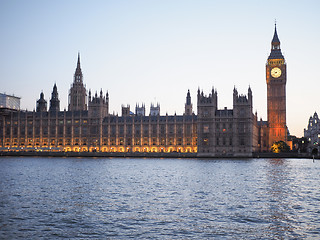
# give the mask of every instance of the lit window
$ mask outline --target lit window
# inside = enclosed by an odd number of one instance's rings
[[[209,133],[209,125],[204,125],[203,128],[203,133]]]

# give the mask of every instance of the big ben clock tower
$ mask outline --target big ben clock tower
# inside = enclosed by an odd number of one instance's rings
[[[266,66],[267,97],[267,113],[269,129],[269,147],[271,147],[274,142],[287,140],[286,112],[286,63],[284,58],[281,52],[280,45],[280,41],[277,34],[276,24],[273,38],[271,44],[271,52],[268,58]]]

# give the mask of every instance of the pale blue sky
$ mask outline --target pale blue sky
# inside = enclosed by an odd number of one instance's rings
[[[136,103],[145,103],[148,111],[151,103],[160,102],[161,114],[183,114],[186,92],[190,88],[194,109],[196,113],[196,93],[199,86],[207,94],[213,86],[218,90],[218,108],[232,108],[232,92],[235,85],[240,93],[246,94],[249,84],[253,90],[254,110],[258,112],[258,116],[266,120],[267,110],[265,72],[265,64],[269,53],[274,30],[274,20],[277,19],[277,27],[283,53],[287,62],[287,124],[292,135],[302,136],[310,115],[316,111],[320,114],[319,94],[320,70],[320,1],[212,1],[197,0],[191,1],[159,0],[137,1],[133,0],[95,1],[43,1],[28,1],[0,0],[0,53],[0,91],[20,96],[22,109],[33,110],[42,89],[48,101],[51,96],[52,86],[57,83],[62,109],[67,107],[68,91],[72,82],[79,50],[81,55],[81,65],[87,89],[109,91],[111,112],[121,112],[121,104],[130,104],[133,112]]]

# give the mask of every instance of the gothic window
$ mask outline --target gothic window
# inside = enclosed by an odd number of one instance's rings
[[[39,135],[40,133],[40,128],[36,127],[38,128],[35,128],[35,135]]]
[[[76,126],[74,129],[74,133],[75,135],[79,135],[79,126]]]
[[[108,126],[103,126],[103,135],[106,136],[108,135]]]
[[[28,136],[32,136],[33,132],[33,130],[31,126],[28,128]],[[9,130],[9,133],[6,134],[9,135],[10,133],[10,129],[6,129]]]
[[[97,126],[92,126],[91,129],[91,134],[97,134]]]
[[[165,125],[161,125],[160,130],[161,128],[161,134],[165,134]]]
[[[208,111],[204,111],[203,113],[203,117],[208,117],[209,116],[209,112]]]
[[[120,126],[119,127],[119,132],[122,136],[124,133],[124,126],[122,125]]]
[[[50,135],[54,136],[56,131],[56,127],[55,126],[51,126],[50,129]]]
[[[154,125],[153,124],[152,129],[153,134],[157,134],[157,125]]]
[[[17,136],[18,132],[18,128],[16,127],[14,127],[13,131],[13,135]]]
[[[187,124],[185,130],[186,128],[186,135],[191,135],[191,124]]]
[[[127,135],[131,136],[132,132],[132,125],[127,125],[126,131]]]
[[[21,125],[20,128],[20,133],[21,135],[25,135],[25,125]]]
[[[71,139],[66,139],[66,145],[71,145]]]
[[[209,126],[210,125],[207,124],[203,125],[203,133],[209,133]]]
[[[149,126],[148,125],[144,125],[143,129],[143,133],[146,137],[148,134]]]
[[[48,135],[48,129],[49,128],[45,127],[43,129],[43,135]]]
[[[239,123],[239,133],[244,133],[245,132],[244,127],[244,123]]]
[[[172,124],[170,125],[169,126],[169,133],[172,133],[170,134],[174,133],[174,125]]]
[[[157,141],[156,140],[158,139],[154,138],[152,140],[152,145],[157,145]]]
[[[62,137],[63,133],[63,126],[59,126],[58,131],[59,135],[61,135]]]
[[[116,126],[112,125],[114,126],[111,126],[111,133],[114,137],[116,134]]]

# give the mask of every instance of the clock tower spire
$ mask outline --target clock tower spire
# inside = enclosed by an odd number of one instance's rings
[[[281,52],[280,43],[277,32],[276,23],[275,25],[274,35],[271,44],[271,52],[267,60],[266,69],[267,96],[267,111],[269,131],[269,149],[275,141],[287,141],[286,111],[286,64],[285,59]]]

